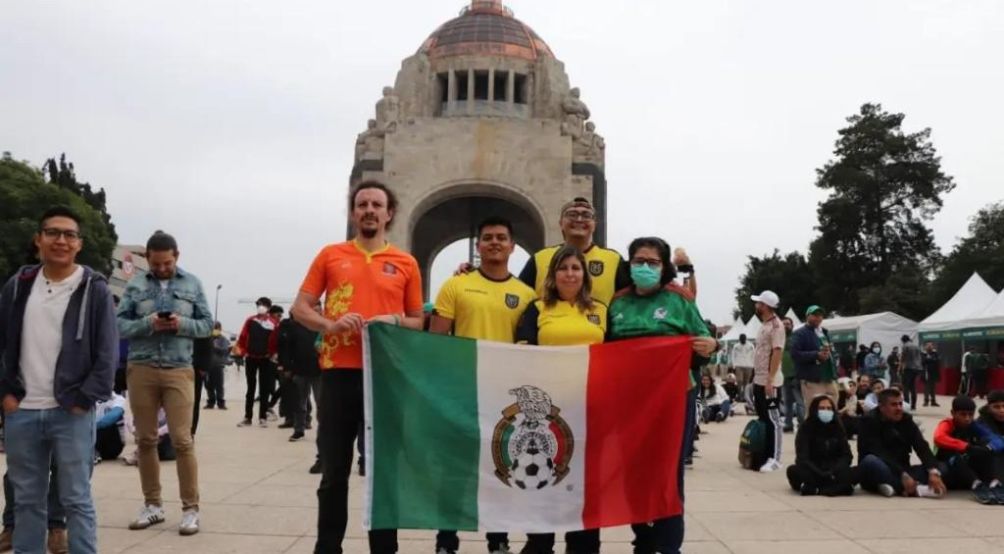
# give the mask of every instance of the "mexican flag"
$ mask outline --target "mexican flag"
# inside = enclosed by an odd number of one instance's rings
[[[592,346],[532,347],[435,335],[381,324],[367,326],[365,341],[365,384],[367,491],[364,523],[367,529],[444,529],[525,532],[557,532],[637,523],[683,513],[678,481],[692,345],[688,337],[637,339]]]

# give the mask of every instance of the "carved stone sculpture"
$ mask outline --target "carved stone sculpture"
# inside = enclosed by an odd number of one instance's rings
[[[573,156],[577,159],[585,159],[593,161],[602,161],[604,156],[605,144],[604,138],[595,132],[596,125],[592,122],[587,122],[581,135],[573,140]]]
[[[384,87],[382,99],[376,105],[376,119],[378,128],[387,133],[391,133],[395,131],[400,117],[400,102],[399,97],[395,94],[393,87]]]
[[[355,151],[355,157],[356,161],[364,159],[383,159],[385,138],[386,132],[378,127],[378,122],[374,119],[369,119],[367,126],[367,130],[357,136]]]
[[[588,108],[585,103],[580,100],[580,90],[577,88],[572,88],[569,94],[565,98],[562,103],[562,108],[565,114],[561,129],[562,134],[577,139],[582,135],[584,122],[589,119],[590,113]]]

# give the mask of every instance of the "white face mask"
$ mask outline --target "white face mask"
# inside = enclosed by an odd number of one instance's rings
[[[823,424],[832,422],[834,417],[834,413],[832,410],[820,409],[817,413],[819,419]]]
[[[268,308],[264,306],[258,306],[257,309],[257,314],[260,315],[266,315],[268,312]]]
[[[871,349],[874,354],[880,354],[881,352],[881,348],[879,347],[875,347]]]

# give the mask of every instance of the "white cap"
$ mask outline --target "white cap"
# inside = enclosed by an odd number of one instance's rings
[[[774,309],[778,307],[780,300],[777,294],[769,290],[765,290],[760,294],[751,296],[751,299],[755,302],[760,302]]]

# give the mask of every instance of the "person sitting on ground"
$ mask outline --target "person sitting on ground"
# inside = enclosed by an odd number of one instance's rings
[[[96,429],[95,440],[95,463],[105,460],[113,460],[119,457],[125,447],[125,425],[124,420],[126,399],[121,395],[113,393],[109,401],[97,402],[95,406]]]
[[[972,399],[966,396],[959,396],[953,400],[950,417],[941,421],[935,429],[934,438],[937,459],[947,467],[944,479],[946,486],[953,490],[972,490],[975,498],[980,504],[995,504],[1004,498],[1004,487],[1000,486],[999,475],[995,475],[994,455],[1004,451],[1004,437],[996,437],[984,424],[973,421],[977,406]]]
[[[898,390],[891,387],[878,393],[879,406],[861,419],[858,443],[859,477],[863,489],[889,497],[896,495],[911,497],[942,497],[946,489],[941,477],[944,469],[935,457],[921,431],[910,415],[904,412],[903,394]],[[911,451],[916,453],[922,464],[911,466]]]
[[[731,403],[735,403],[740,401],[742,391],[737,382],[737,377],[735,373],[728,373],[725,378],[725,382],[722,386],[728,396]]]
[[[889,379],[888,366],[885,359],[882,354],[882,347],[880,343],[876,341],[871,344],[870,351],[865,359],[865,363],[863,373],[868,376],[873,380],[879,379],[888,385]]]
[[[861,403],[863,410],[865,414],[869,413],[879,406],[879,396],[882,391],[885,390],[885,385],[883,381],[877,379],[871,383],[870,392]]]
[[[861,402],[857,395],[857,384],[848,378],[840,378],[838,381],[838,394],[837,409],[840,421],[847,435],[848,439],[852,439],[857,436],[859,424],[859,418],[862,414]]]
[[[834,402],[827,395],[818,395],[811,401],[808,414],[803,424],[798,429],[795,442],[796,452],[795,463],[787,468],[787,477],[791,488],[805,496],[817,495],[832,496],[853,495],[854,483],[854,472],[851,466],[852,455],[844,429],[836,416]]]
[[[1004,440],[1004,390],[993,390],[987,396],[987,403],[979,411],[979,415],[977,422],[986,427],[993,435],[995,440],[997,439]],[[994,455],[995,472],[997,477],[1004,481],[1004,453],[998,452]]]
[[[731,402],[728,395],[723,386],[716,383],[710,375],[705,374],[701,376],[701,384],[698,393],[698,400],[702,406],[701,417],[703,423],[707,423],[711,421],[722,422],[731,414]]]
[[[857,387],[856,394],[859,401],[864,401],[867,396],[871,391],[871,379],[866,375],[859,375],[857,379]]]

